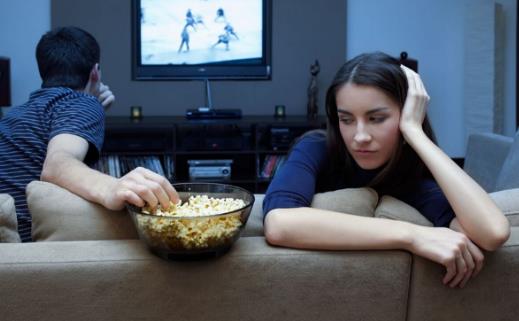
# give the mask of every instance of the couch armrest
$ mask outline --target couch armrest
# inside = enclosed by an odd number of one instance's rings
[[[0,275],[1,319],[13,321],[24,320],[75,320],[121,321],[130,320],[287,320],[309,321],[314,320],[405,320],[411,264],[411,255],[403,251],[307,251],[270,247],[262,237],[246,237],[239,239],[228,253],[218,259],[186,262],[166,261],[154,256],[137,240],[123,240],[42,242],[19,244],[0,244]]]
[[[495,188],[496,182],[504,162],[508,154],[514,138],[490,133],[477,133],[470,135],[467,146],[467,151],[465,157],[464,170],[488,192],[493,192]]]
[[[413,257],[413,271],[411,281],[411,292],[408,317],[408,321],[461,320],[481,321],[494,320],[516,320],[519,313],[519,306],[515,298],[519,297],[519,241],[519,227],[512,227],[511,237],[503,247],[492,253],[485,253],[485,263],[480,274],[468,282],[464,289],[453,289],[441,284],[441,280],[446,270],[439,265],[420,257]]]

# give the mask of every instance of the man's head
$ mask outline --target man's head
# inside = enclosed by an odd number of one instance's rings
[[[67,87],[77,90],[82,90],[91,85],[89,82],[93,76],[94,83],[100,81],[100,75],[98,69],[98,64],[100,60],[100,49],[99,45],[93,36],[87,32],[79,28],[73,27],[61,27],[50,31],[43,35],[38,44],[36,50],[36,55],[43,88],[60,86]]]

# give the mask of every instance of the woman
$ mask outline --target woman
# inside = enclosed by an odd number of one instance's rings
[[[346,63],[337,73],[327,93],[326,106],[328,121],[327,134],[311,133],[304,136],[294,147],[285,165],[276,175],[268,189],[264,202],[266,240],[274,245],[298,248],[336,250],[404,249],[443,265],[447,270],[442,282],[452,287],[464,287],[468,280],[481,270],[484,256],[480,248],[489,251],[495,250],[509,238],[510,229],[508,221],[483,189],[458,167],[434,142],[434,136],[425,113],[429,97],[418,74],[399,64],[397,60],[383,53],[372,53],[358,56]],[[381,195],[392,195],[416,208],[433,223],[435,227],[426,227],[400,221],[350,215],[308,207],[315,193],[343,188],[365,186],[373,188]]]

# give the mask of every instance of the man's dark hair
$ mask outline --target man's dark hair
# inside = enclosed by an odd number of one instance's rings
[[[77,27],[60,27],[48,32],[41,37],[36,49],[36,57],[40,75],[42,79],[42,88],[55,87],[62,86],[77,90],[85,87],[88,82],[90,73],[95,64],[100,62],[100,48],[95,38],[87,32]]]

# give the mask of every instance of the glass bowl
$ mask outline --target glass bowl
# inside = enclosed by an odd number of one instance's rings
[[[151,251],[161,257],[168,259],[194,259],[219,256],[227,252],[240,235],[247,222],[255,199],[253,194],[243,188],[231,185],[210,183],[181,183],[173,185],[184,204],[192,196],[206,196],[219,199],[226,198],[241,199],[246,204],[241,208],[219,214],[184,216],[161,216],[143,213],[142,208],[127,204],[127,209],[130,213],[139,235],[139,238],[145,242]]]

